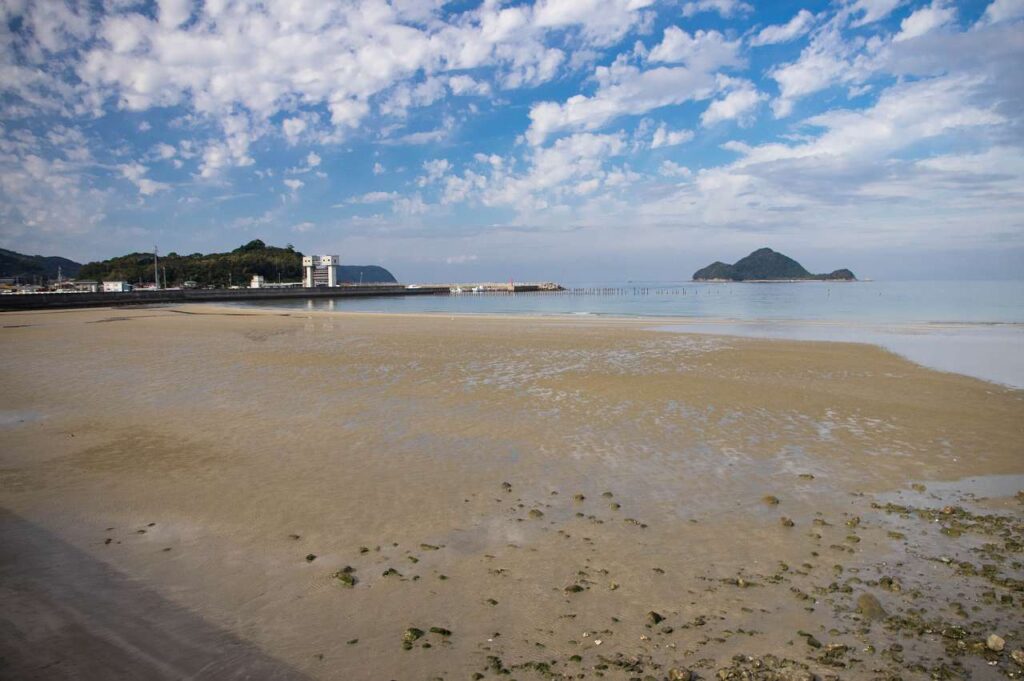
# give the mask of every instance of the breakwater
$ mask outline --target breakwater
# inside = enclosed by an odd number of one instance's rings
[[[234,302],[283,300],[290,299],[320,299],[379,296],[436,295],[449,293],[448,286],[422,286],[411,288],[396,284],[342,286],[333,288],[269,288],[247,289],[181,289],[141,290],[117,293],[49,293],[0,295],[0,311],[98,307],[149,304],[173,304],[203,302]]]

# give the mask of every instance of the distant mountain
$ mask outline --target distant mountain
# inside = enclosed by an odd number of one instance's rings
[[[693,273],[693,280],[698,281],[724,280],[733,281],[778,281],[801,280],[824,280],[853,281],[857,277],[848,269],[840,269],[827,274],[812,274],[796,261],[769,248],[762,248],[731,265],[723,262],[716,262]]]
[[[268,246],[258,238],[228,253],[221,253],[180,255],[173,252],[159,258],[161,281],[168,287],[178,286],[187,281],[194,281],[201,287],[212,286],[247,285],[253,275],[263,275],[267,282],[302,280],[302,254],[289,245],[283,248]],[[88,263],[81,268],[80,277],[104,281],[152,282],[154,278],[154,259],[152,253],[133,253],[103,261]],[[359,283],[362,273],[362,283],[396,283],[394,276],[383,267],[373,266],[340,266],[338,274],[340,282]]]
[[[338,278],[339,282],[348,283],[397,283],[395,277],[385,268],[375,265],[362,266],[350,265],[343,265],[338,267]]]
[[[17,277],[29,283],[36,277],[43,279],[57,279],[59,267],[61,276],[68,278],[72,278],[77,276],[82,265],[66,258],[55,256],[26,255],[0,248],[0,277],[5,278]]]

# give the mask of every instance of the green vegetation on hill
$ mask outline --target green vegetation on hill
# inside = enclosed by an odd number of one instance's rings
[[[827,274],[812,274],[796,261],[769,248],[762,248],[731,265],[723,262],[716,262],[694,273],[692,278],[696,281],[721,280],[741,281],[788,280],[855,280],[854,274],[848,269],[840,269]]]
[[[53,256],[26,255],[5,249],[0,249],[0,278],[19,278],[25,283],[30,283],[37,278],[43,281],[58,278],[58,267],[62,276],[66,278],[76,277],[82,265],[66,258]]]
[[[195,281],[199,287],[211,286],[224,287],[231,285],[247,286],[253,275],[263,275],[268,283],[275,282],[299,281],[302,277],[302,254],[289,245],[283,248],[268,246],[261,240],[254,240],[228,253],[221,253],[180,255],[174,252],[159,258],[161,282],[170,287],[179,286],[188,281]],[[82,266],[79,277],[104,281],[154,282],[154,261],[152,253],[133,253],[99,262],[92,262]],[[385,269],[378,266],[340,266],[338,279],[343,282],[359,282],[362,273],[362,283],[393,283],[396,279]]]

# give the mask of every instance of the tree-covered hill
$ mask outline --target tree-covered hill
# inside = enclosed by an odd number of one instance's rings
[[[63,277],[70,278],[77,276],[82,265],[66,258],[55,256],[26,255],[5,249],[0,249],[0,277],[7,278],[19,278],[28,284],[37,278],[43,281],[58,278],[58,267]]]
[[[268,282],[300,281],[302,277],[302,254],[289,245],[283,248],[268,246],[261,240],[254,240],[228,253],[221,253],[180,255],[173,252],[159,258],[161,283],[169,287],[179,286],[188,281],[193,281],[202,287],[210,286],[225,287],[232,285],[247,286],[253,275],[263,275]],[[79,274],[80,278],[113,281],[123,280],[133,283],[154,281],[154,261],[152,253],[133,253],[99,262],[91,262],[84,265]],[[341,266],[339,270],[339,280],[345,282],[359,282],[361,272],[363,283],[388,283],[396,281],[389,271],[378,266]]]
[[[854,274],[848,269],[842,269],[826,274],[812,274],[796,261],[769,248],[761,248],[731,265],[723,262],[716,262],[694,273],[692,278],[696,281],[723,280],[739,281],[804,280],[855,280]]]

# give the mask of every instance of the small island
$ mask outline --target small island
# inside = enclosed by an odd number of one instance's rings
[[[731,265],[723,262],[716,262],[695,272],[692,277],[694,281],[799,281],[808,280],[831,281],[856,281],[856,276],[848,269],[839,269],[827,274],[813,274],[806,270],[801,264],[785,255],[768,248],[761,248]]]

